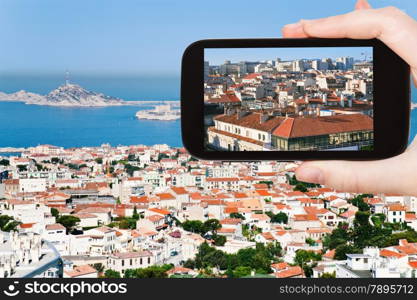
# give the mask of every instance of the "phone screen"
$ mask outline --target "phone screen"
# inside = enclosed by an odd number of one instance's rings
[[[204,49],[204,124],[205,136],[204,145],[206,150],[222,151],[372,151],[374,139],[373,88],[373,47],[318,47],[310,48],[298,47],[294,48],[209,48]]]

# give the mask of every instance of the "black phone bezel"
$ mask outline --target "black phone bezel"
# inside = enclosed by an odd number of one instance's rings
[[[409,135],[410,109],[410,69],[407,63],[380,41],[376,39],[366,40],[342,39],[319,39],[315,38],[301,39],[290,39],[273,38],[269,39],[215,39],[201,40],[193,43],[185,49],[182,60],[181,87],[181,128],[183,145],[191,155],[199,159],[212,160],[235,161],[281,160],[286,161],[320,159],[373,160],[391,157],[402,153],[407,147]],[[216,151],[206,150],[204,146],[204,49],[211,48],[281,48],[284,47],[373,47],[374,99],[379,99],[374,102],[374,151]]]

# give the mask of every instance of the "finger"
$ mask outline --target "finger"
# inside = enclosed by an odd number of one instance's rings
[[[297,179],[301,181],[317,183],[342,191],[358,193],[390,193],[406,195],[417,195],[417,187],[415,183],[415,169],[417,166],[416,155],[415,151],[403,153],[399,156],[383,160],[375,161],[358,161],[354,162],[350,161],[318,161],[306,162],[300,165],[296,172]]]
[[[285,38],[305,38],[309,36],[304,32],[303,27],[299,21],[298,23],[288,24],[284,26],[281,30],[282,32],[282,36]],[[370,9],[371,5],[366,1],[368,0],[358,0],[355,5],[355,9],[357,10],[364,9]]]
[[[304,32],[302,24],[299,21],[298,23],[290,24],[285,25],[281,30],[282,32],[282,36],[285,38],[306,38],[309,36]]]
[[[367,39],[378,38],[406,61],[412,67],[417,68],[417,57],[414,50],[417,49],[417,22],[399,9],[392,7],[378,9],[366,9],[356,10],[347,14],[320,19],[314,20],[302,20],[301,23],[304,32],[310,37]]]
[[[358,0],[355,5],[355,10],[366,9],[370,9],[371,7],[371,6],[368,2],[367,0]]]

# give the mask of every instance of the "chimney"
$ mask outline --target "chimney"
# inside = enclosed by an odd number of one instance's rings
[[[297,104],[295,104],[295,114],[298,114],[299,112],[299,105]]]
[[[352,101],[353,103],[352,98],[349,98],[348,101],[348,106],[351,107],[352,107]]]
[[[320,116],[321,110],[319,106],[317,106],[316,109],[316,115],[319,116]]]
[[[305,103],[307,103],[308,105],[310,98],[308,94],[307,93],[305,96]]]
[[[327,105],[327,93],[324,93],[322,96],[322,101],[324,105]]]
[[[345,97],[343,93],[340,95],[340,103],[341,107],[344,107],[345,105]]]

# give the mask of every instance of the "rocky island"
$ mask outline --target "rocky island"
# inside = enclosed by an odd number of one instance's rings
[[[25,91],[23,90],[9,94],[0,92],[0,101],[23,102],[26,104],[54,106],[77,107],[97,107],[125,105],[126,101],[99,93],[89,91],[76,84],[68,83],[60,86],[46,95],[42,95]]]

